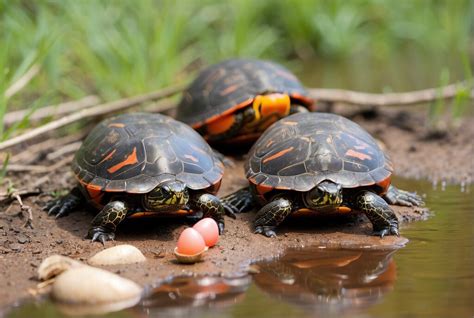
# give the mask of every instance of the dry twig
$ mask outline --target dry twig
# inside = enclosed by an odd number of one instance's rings
[[[42,173],[48,173],[55,170],[68,164],[72,161],[73,155],[69,155],[56,163],[55,164],[50,166],[38,165],[27,165],[15,164],[11,164],[7,166],[7,171],[12,172],[19,172]]]
[[[50,122],[42,126],[33,129],[23,134],[0,143],[0,150],[4,150],[31,139],[46,133],[86,118],[91,118],[119,111],[126,109],[145,102],[165,98],[174,95],[179,92],[184,88],[183,84],[170,87],[154,92],[133,97],[119,100],[99,105],[85,109]]]
[[[376,94],[359,92],[339,89],[309,89],[309,95],[317,101],[333,103],[339,103],[366,106],[402,106],[425,103],[439,99],[451,99],[455,97],[461,89],[467,89],[467,82],[461,82],[438,88],[433,88],[416,91],[398,93]],[[470,89],[470,98],[474,98],[474,91],[472,87]]]
[[[75,112],[98,104],[100,101],[99,97],[94,95],[90,95],[82,98],[78,100],[42,107],[35,111],[29,118],[29,122],[40,120],[49,117],[55,117]],[[21,121],[28,114],[28,110],[19,110],[5,114],[4,119],[4,124],[7,126],[11,125],[16,122]]]

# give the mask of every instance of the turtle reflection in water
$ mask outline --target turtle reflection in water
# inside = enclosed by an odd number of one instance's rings
[[[340,250],[315,248],[307,250],[291,249],[278,260],[258,263],[259,273],[254,276],[254,280],[257,286],[265,292],[278,299],[283,299],[304,309],[325,313],[330,312],[342,313],[371,306],[380,300],[386,292],[392,290],[396,277],[396,267],[392,257],[394,250]]]
[[[178,277],[172,278],[151,289],[143,301],[142,306],[146,308],[147,314],[153,316],[155,311],[157,315],[172,316],[182,316],[192,313],[194,317],[201,307],[205,311],[207,307],[219,308],[223,308],[232,306],[244,299],[246,291],[250,285],[252,278],[248,275],[243,276],[229,277],[206,276],[202,277]]]

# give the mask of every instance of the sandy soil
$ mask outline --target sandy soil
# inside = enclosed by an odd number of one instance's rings
[[[290,246],[324,245],[329,246],[400,246],[408,242],[403,236],[379,238],[370,236],[371,227],[365,216],[358,215],[334,217],[326,219],[319,217],[289,220],[279,230],[279,236],[274,239],[252,234],[252,214],[241,214],[234,220],[226,217],[226,231],[217,246],[207,252],[202,262],[192,265],[181,265],[176,263],[172,252],[179,234],[185,227],[193,224],[191,219],[142,219],[130,220],[119,228],[115,242],[107,242],[106,247],[122,244],[132,244],[142,250],[149,260],[144,264],[129,266],[115,266],[109,269],[144,285],[152,283],[173,275],[217,274],[222,275],[232,275],[246,270],[246,266],[252,261],[276,256]],[[25,220],[17,203],[0,205],[0,308],[29,295],[28,289],[33,288],[38,282],[35,277],[37,268],[43,259],[53,254],[62,254],[81,260],[85,260],[103,248],[100,243],[93,243],[83,238],[93,217],[93,211],[79,211],[61,219],[50,218],[40,208],[50,197],[44,195],[25,198],[24,203],[32,207],[34,229],[24,227]],[[425,139],[421,116],[395,111],[380,113],[375,119],[367,119],[360,115],[352,117],[376,137],[382,141],[395,163],[397,175],[409,177],[468,184],[472,182],[473,172],[473,156],[474,118],[469,118],[442,139]],[[242,160],[236,159],[237,167],[227,170],[220,194],[224,195],[238,189],[247,183],[243,177]],[[68,166],[50,174],[49,180],[41,186],[44,192],[70,187],[75,183]],[[426,219],[428,213],[427,209],[418,208],[394,207],[399,218],[403,222]],[[19,190],[31,183],[31,176],[23,173],[10,176]]]

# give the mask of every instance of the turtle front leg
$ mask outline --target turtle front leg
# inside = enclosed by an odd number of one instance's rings
[[[50,215],[55,215],[56,219],[57,218],[64,216],[75,210],[82,205],[82,203],[86,200],[78,187],[74,187],[68,194],[60,198],[49,201],[43,209],[45,211]]]
[[[106,241],[115,239],[115,234],[116,228],[120,222],[124,220],[127,214],[128,209],[125,203],[121,201],[113,201],[105,205],[103,209],[95,216],[91,223],[91,226],[88,232],[87,238],[91,238],[92,242],[99,241],[104,245]]]
[[[369,191],[361,191],[355,199],[354,208],[357,210],[364,212],[371,222],[373,226],[373,234],[382,237],[386,235],[399,235],[399,225],[398,220],[394,212],[384,199],[378,195]]]
[[[287,199],[283,198],[279,198],[267,204],[258,211],[254,222],[255,228],[255,233],[264,235],[268,237],[276,237],[275,228],[293,211],[293,207],[291,201]]]
[[[219,198],[215,196],[208,193],[200,193],[191,200],[190,204],[192,209],[199,210],[203,212],[203,217],[210,217],[214,219],[217,223],[219,228],[219,234],[223,233],[225,225],[224,218],[225,212],[224,207]],[[232,216],[235,218],[235,215]]]
[[[386,194],[383,196],[384,200],[390,204],[396,205],[407,206],[420,206],[424,205],[423,199],[417,194],[413,192],[409,192],[404,190],[401,190],[392,185],[390,185]]]
[[[247,212],[254,208],[255,208],[255,203],[253,195],[251,191],[250,187],[246,187],[226,196],[224,196],[221,200],[225,210],[229,213],[233,214]]]

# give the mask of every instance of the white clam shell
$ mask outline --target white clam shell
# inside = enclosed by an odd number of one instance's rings
[[[52,255],[43,260],[39,267],[37,272],[39,280],[48,280],[56,276],[69,269],[83,266],[87,266],[80,262],[68,257],[60,255]]]
[[[128,264],[137,263],[146,261],[146,259],[142,252],[134,246],[125,244],[123,245],[118,245],[101,251],[91,257],[88,261],[89,264],[95,266],[111,265]]]
[[[132,281],[105,270],[88,266],[70,269],[57,277],[53,285],[51,293],[52,297],[58,304],[61,310],[68,313],[76,315],[95,314],[121,310],[135,305],[140,301],[143,289],[139,285]]]

